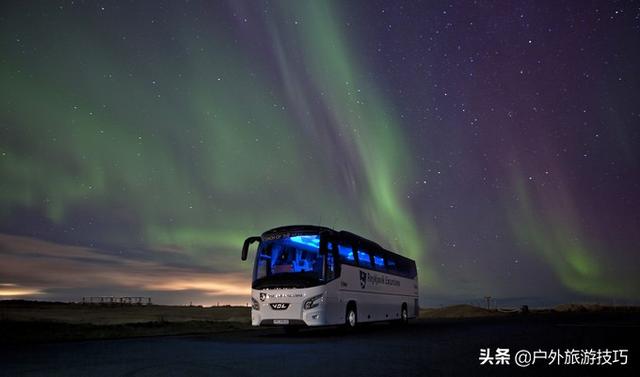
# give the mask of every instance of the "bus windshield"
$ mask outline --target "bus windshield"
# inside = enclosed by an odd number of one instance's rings
[[[300,235],[272,240],[262,241],[258,249],[254,273],[254,287],[259,286],[263,288],[287,286],[300,287],[318,284],[323,278],[323,258],[319,250],[320,246],[320,237],[316,234],[311,235]]]

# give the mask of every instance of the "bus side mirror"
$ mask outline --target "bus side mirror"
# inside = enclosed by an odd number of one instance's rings
[[[241,259],[243,261],[247,259],[248,251],[250,245],[255,242],[260,242],[261,238],[262,237],[255,236],[254,237],[250,237],[245,240],[243,246],[242,250]]]

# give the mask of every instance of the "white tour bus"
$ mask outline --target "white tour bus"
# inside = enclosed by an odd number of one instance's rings
[[[408,319],[418,317],[418,282],[416,266],[414,261],[384,249],[376,243],[346,231],[336,231],[325,227],[313,226],[287,226],[272,229],[259,236],[246,238],[242,251],[242,260],[246,260],[249,247],[254,241],[259,243],[254,264],[252,288],[252,326],[284,326],[287,331],[294,331],[304,326],[345,325],[351,328],[362,322],[386,321],[395,320],[406,323]]]

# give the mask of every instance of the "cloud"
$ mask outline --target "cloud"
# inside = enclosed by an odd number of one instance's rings
[[[25,237],[0,234],[0,255],[2,259],[0,266],[0,274],[3,278],[3,282],[0,286],[0,296],[9,297],[18,297],[38,295],[38,298],[55,299],[74,297],[78,300],[84,295],[152,295],[155,303],[185,303],[190,302],[207,304],[221,298],[223,302],[244,302],[250,293],[250,276],[245,272],[230,272],[224,273],[206,270],[201,266],[177,265],[153,259],[141,259],[139,255],[135,258],[123,254],[108,252],[92,248],[66,245]],[[212,298],[207,302],[198,302],[208,297]],[[184,297],[179,296],[180,291],[184,293]]]
[[[36,295],[43,293],[41,291],[36,289],[20,286],[16,284],[10,283],[0,283],[0,297],[10,297],[8,298],[16,297],[20,297]]]

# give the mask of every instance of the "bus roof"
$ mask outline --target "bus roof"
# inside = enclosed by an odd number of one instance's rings
[[[282,233],[319,233],[323,231],[328,231],[334,233],[336,232],[334,230],[326,227],[311,225],[292,225],[288,226],[283,226],[271,229],[266,231],[262,234],[262,238],[267,238],[272,235]]]
[[[399,257],[410,260],[410,259],[384,248],[377,243],[368,239],[351,232],[342,230],[343,231],[337,231],[328,227],[312,225],[290,225],[288,226],[282,226],[265,231],[261,236],[263,240],[268,239],[277,234],[284,233],[301,233],[299,234],[308,233],[319,233],[324,231],[352,243],[373,249],[377,249],[384,252],[399,256]]]

